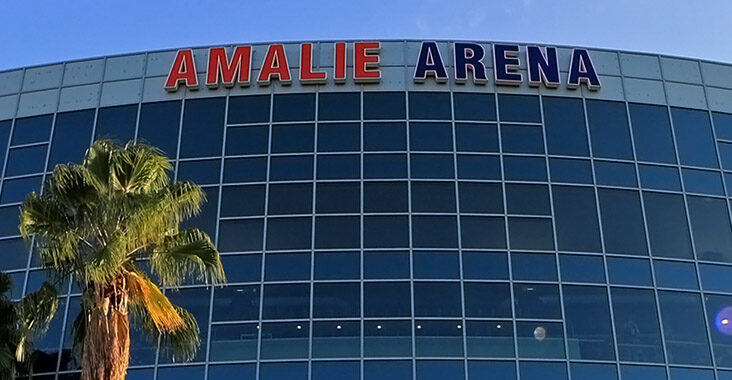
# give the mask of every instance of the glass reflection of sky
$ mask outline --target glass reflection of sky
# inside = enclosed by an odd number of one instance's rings
[[[725,307],[718,312],[715,318],[715,326],[718,331],[723,334],[732,336],[732,307]]]

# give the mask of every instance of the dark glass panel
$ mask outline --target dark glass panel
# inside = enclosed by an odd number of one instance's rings
[[[218,249],[223,252],[230,251],[254,251],[262,249],[263,231],[263,219],[247,219],[245,220],[231,220],[221,221],[219,234]]]
[[[564,335],[562,323],[543,322],[517,322],[518,355],[522,358],[565,358]]]
[[[364,278],[369,279],[389,279],[410,278],[410,257],[408,252],[404,251],[366,251],[364,254]]]
[[[589,160],[550,158],[549,161],[551,177],[551,181],[556,182],[591,184],[593,183],[592,168]]]
[[[629,107],[630,112],[637,159],[640,161],[645,161],[671,163],[676,163],[672,133],[667,108],[663,106],[636,104],[630,104]]]
[[[353,154],[355,155],[318,155],[317,164],[317,179],[359,179],[361,176],[361,159],[359,155]]]
[[[313,318],[339,318],[356,317],[360,316],[360,283],[315,283],[313,290]]]
[[[370,248],[409,247],[409,229],[408,216],[368,216],[364,218],[364,246]]]
[[[159,148],[165,152],[168,157],[175,158],[177,153],[178,139],[180,125],[181,111],[181,101],[169,101],[167,102],[145,103],[141,106],[138,136],[138,140],[145,141]]]
[[[311,248],[311,217],[299,217],[297,218],[268,218],[267,223],[267,244],[266,246],[268,250],[305,249]]]
[[[364,138],[363,145],[365,151],[405,151],[407,143],[406,134],[406,124],[402,122],[400,123],[367,123],[364,123]]]
[[[263,363],[260,365],[259,380],[308,380],[308,363],[292,362],[290,363]]]
[[[681,191],[681,183],[679,177],[679,173],[677,167],[668,167],[648,165],[638,165],[641,185],[644,188],[663,190]]]
[[[271,153],[277,153],[314,152],[314,124],[277,124],[272,126],[272,134]]]
[[[329,93],[324,93],[320,92],[318,96],[318,120],[355,120],[360,119],[360,93],[356,92],[350,93],[343,92]]]
[[[480,279],[503,280],[508,280],[508,262],[506,253],[494,252],[463,252],[463,275],[465,279]]]
[[[712,118],[714,125],[717,139],[732,140],[732,114],[715,112],[712,114]]]
[[[317,150],[320,152],[340,152],[359,151],[361,146],[361,131],[360,124],[356,123],[345,123],[333,124],[319,123],[317,133]]]
[[[315,94],[279,94],[274,96],[274,101],[272,121],[276,122],[287,121],[307,121],[314,120],[315,114]]]
[[[221,217],[236,216],[240,216],[263,215],[265,202],[265,185],[249,185],[247,186],[226,186],[222,187],[221,213]]]
[[[410,284],[407,282],[370,282],[363,285],[364,296],[363,313],[365,317],[407,317],[411,315],[411,307]],[[456,301],[459,303],[459,296],[456,294],[452,294],[457,297],[449,300],[453,302]]]
[[[451,109],[450,92],[409,92],[409,115],[410,119],[437,119],[446,120],[451,118]]]
[[[135,128],[137,120],[138,105],[127,105],[125,106],[120,106],[100,108],[97,118],[97,123],[95,133],[95,139],[111,139],[119,143],[123,144],[135,137]]]
[[[404,119],[406,114],[405,94],[402,92],[364,92],[363,97],[364,119],[377,119],[381,120],[388,119]]]
[[[561,319],[559,295],[559,290],[557,285],[536,284],[514,284],[514,290],[516,318],[549,319]]]
[[[708,327],[711,335],[712,344],[717,366],[724,367],[732,367],[732,325],[729,320],[732,320],[732,297],[719,295],[705,295],[704,299],[708,313],[707,320]]]
[[[364,364],[364,380],[399,380],[408,379],[412,377],[413,370],[411,361],[366,361]],[[401,355],[405,357],[409,355]]]
[[[668,361],[673,364],[707,365],[711,365],[711,358],[702,309],[701,300],[699,294],[663,291],[659,291],[659,300]]]
[[[308,180],[313,178],[313,156],[285,156],[283,157],[271,157],[270,162],[270,181],[293,180]]]
[[[336,216],[332,217],[320,216],[315,218],[315,247],[324,249],[333,248],[360,248],[360,216]]]
[[[504,157],[504,174],[506,180],[544,181],[547,181],[546,162],[544,158],[526,157]]]
[[[179,161],[177,181],[190,181],[200,185],[211,184],[218,184],[220,181],[221,162],[220,158],[215,160]]]
[[[410,122],[409,126],[410,136],[410,149],[413,151],[453,151],[452,126],[450,123],[428,123]]]
[[[510,321],[475,321],[471,320],[466,322],[466,337],[467,353],[469,357],[485,357],[489,358],[504,357],[512,357],[516,354],[514,353],[513,334],[513,327]],[[476,369],[471,368],[471,373]]]
[[[457,151],[466,152],[499,152],[497,129],[496,125],[492,124],[481,124],[455,123],[456,147]]]
[[[267,158],[239,158],[235,159],[226,159],[224,163],[224,182],[232,183],[235,182],[260,182],[266,180],[267,172]]]
[[[363,156],[363,177],[367,179],[378,178],[407,178],[407,157],[403,154],[368,154]]]
[[[501,180],[501,171],[499,158],[495,156],[466,155],[462,154],[457,156],[458,172],[458,178],[463,179],[496,180]]]
[[[309,318],[310,300],[310,284],[268,284],[264,286],[264,294],[262,308],[262,319],[284,319],[305,318]]]
[[[605,283],[605,274],[603,261],[602,257],[598,256],[570,255],[559,255],[562,281],[569,282]]]
[[[684,183],[684,190],[689,193],[698,193],[724,196],[724,189],[720,173],[716,171],[711,171],[690,169],[682,168],[682,175]]]
[[[698,290],[698,281],[695,266],[691,263],[668,261],[661,261],[657,260],[653,263],[657,287],[666,287],[687,289]]]
[[[660,331],[653,291],[649,290],[622,288],[612,288],[611,292],[616,336],[618,347],[619,359],[623,361],[646,362],[663,362],[663,351],[661,345]]]
[[[554,254],[538,253],[517,253],[513,252],[511,257],[513,277],[514,280],[525,281],[557,281],[556,257]]]
[[[689,235],[689,231],[683,199],[682,195],[644,192],[643,197],[651,249],[654,256],[682,258],[693,258]]]
[[[606,252],[644,255],[648,255],[643,223],[639,192],[635,191],[600,189],[598,192],[604,240]]]
[[[515,249],[544,250],[554,250],[554,241],[551,220],[542,218],[530,218],[510,217],[508,222],[510,241],[510,248]]]
[[[506,248],[506,235],[504,217],[488,217],[466,216],[460,216],[461,230],[461,242],[463,248]]]
[[[310,279],[311,253],[267,253],[265,257],[265,281],[283,281],[306,280]]]
[[[648,260],[642,259],[633,259],[608,257],[607,262],[609,278],[609,283],[624,285],[649,286],[653,286],[650,268]]]
[[[453,96],[455,119],[458,120],[496,120],[495,97],[493,94],[470,93],[464,93],[454,92]]]
[[[543,103],[544,119],[548,151],[549,154],[582,156],[589,156],[589,151],[587,137],[587,130],[585,124],[583,106],[581,99],[550,97],[543,97]]]
[[[209,357],[210,361],[254,360],[257,356],[257,344],[259,329],[256,324],[242,324],[230,325],[214,325],[211,329],[211,343]]]
[[[356,182],[338,182],[336,183],[318,183],[316,187],[316,213],[356,213],[360,211],[360,183]]]
[[[262,258],[260,254],[249,254],[247,255],[222,255],[221,258],[222,263],[226,271],[227,282],[231,283],[242,282],[257,282],[261,280],[261,267]]]
[[[360,322],[356,321],[323,321],[323,322],[313,322],[313,339],[312,356],[316,358],[341,357],[356,357],[360,356]],[[332,377],[336,379],[342,377]]]
[[[517,375],[516,372],[516,364],[512,361],[476,361],[468,361],[468,375],[471,380],[476,379],[488,379],[492,378],[500,380],[515,380]]]
[[[314,259],[314,280],[360,279],[360,254],[357,252],[316,252]]]
[[[465,182],[461,181],[458,186],[458,190],[460,202],[460,213],[503,213],[503,208],[502,188],[500,184],[472,182]]]
[[[412,182],[411,187],[412,212],[455,212],[456,208],[455,189],[455,184],[452,182]]]
[[[543,132],[541,126],[507,125],[501,125],[501,141],[503,153],[531,153],[540,154],[544,153],[544,147]]]
[[[500,116],[501,121],[520,122],[532,122],[541,123],[541,117],[539,103],[539,99],[537,96],[517,95],[512,95],[502,94],[498,96]]]
[[[48,141],[53,121],[53,115],[45,115],[16,119],[11,141],[11,145],[18,145]],[[134,123],[133,125],[133,132],[134,130]]]
[[[596,183],[599,185],[620,186],[627,187],[638,187],[637,182],[635,167],[633,164],[610,162],[595,161],[595,165]]]
[[[544,185],[512,184],[506,184],[506,198],[508,213],[513,214],[536,215],[551,215],[548,186]]]
[[[702,285],[704,290],[732,292],[732,286],[729,282],[729,278],[732,278],[732,266],[709,265],[703,264],[699,266]]]
[[[417,320],[415,323],[415,346],[416,356],[421,357],[459,357],[463,356],[463,343],[462,334],[463,327],[461,320]]]
[[[314,362],[312,366],[312,373],[311,380],[329,380],[333,379],[346,380],[360,380],[360,363],[357,361],[350,362],[344,361],[337,361],[335,362]],[[344,355],[342,356],[349,356],[351,357],[359,355]]]
[[[25,269],[28,263],[29,246],[20,238],[15,238],[9,239],[0,240],[0,252],[2,252],[2,260],[0,260],[0,270],[4,271],[8,270]],[[22,288],[23,285],[21,280],[20,287]]]
[[[8,163],[5,172],[5,176],[12,176],[35,173],[39,173],[44,171],[46,155],[48,148],[47,144],[21,148],[13,148],[9,150],[8,157]]]
[[[606,288],[602,287],[572,286],[563,286],[563,294],[567,334],[569,351],[568,355],[570,359],[595,360],[615,360],[615,356],[609,307]]]
[[[730,225],[727,203],[721,199],[703,197],[689,196],[687,200],[697,258],[703,260],[732,262],[732,228]]]
[[[202,206],[200,211],[197,215],[186,220],[181,223],[181,228],[198,228],[205,232],[212,238],[216,233],[218,206],[219,191],[218,187],[204,187],[203,189],[206,201]]]
[[[449,179],[454,178],[454,169],[453,156],[445,154],[410,154],[411,166],[411,174],[412,178],[432,178]]]
[[[270,95],[255,95],[253,96],[236,96],[229,99],[228,119],[227,120],[228,124],[233,124],[254,123],[261,122],[265,123],[269,121],[270,111]]]
[[[369,320],[364,322],[364,356],[369,357],[406,357],[411,356],[412,350],[412,324],[410,320],[400,321],[373,321]]]
[[[26,195],[32,192],[40,193],[43,176],[35,176],[31,177],[26,177],[15,179],[5,180],[2,185],[2,192],[0,196],[0,203],[6,204],[11,203],[21,202],[25,199]]]
[[[462,313],[461,310],[460,284],[456,282],[414,282],[414,308],[415,316],[422,317],[460,317]],[[433,302],[439,298],[441,302]]]
[[[307,358],[309,346],[308,341],[308,336],[309,324],[306,322],[290,322],[288,323],[266,323],[262,324],[261,355],[261,359]],[[282,372],[277,376],[266,377],[265,364],[260,365],[260,379],[266,378],[277,379],[294,379],[298,378],[297,373],[291,367]],[[299,363],[290,363],[293,364],[301,364]],[[302,378],[306,379],[307,375]]]
[[[53,140],[48,165],[48,170],[53,170],[56,164],[63,164],[72,162],[81,163],[85,153],[90,143],[91,134],[94,122],[94,110],[87,110],[85,111],[80,111],[61,113],[57,114]]]
[[[423,248],[457,248],[457,229],[456,218],[453,216],[413,216],[412,221],[413,243],[414,247]]]
[[[225,98],[220,97],[216,98],[212,98],[189,100],[186,101],[183,117],[182,133],[180,145],[180,157],[216,156],[221,154],[224,125]]]
[[[313,183],[283,183],[279,184],[270,184],[269,188],[268,211],[269,215],[298,214],[308,214],[312,213],[313,187]]]
[[[243,126],[241,127],[228,127],[226,139],[226,155],[232,155],[257,154],[267,154],[269,147],[269,126]]]
[[[228,365],[213,365],[208,368],[208,380],[229,380],[233,379],[242,380],[256,380],[256,364],[232,364]]]
[[[694,110],[677,108],[672,108],[671,110],[673,121],[673,125],[678,146],[679,160],[682,165],[698,166],[715,168],[719,167],[716,154],[713,134],[712,129],[707,111]]]
[[[566,364],[562,363],[542,362],[519,362],[519,369],[522,380],[568,380],[567,373]]]
[[[408,186],[407,182],[364,182],[364,212],[406,212],[408,209]]]
[[[183,367],[166,367],[158,369],[157,380],[200,380],[204,379],[205,372],[205,368],[202,366],[187,366]]]
[[[616,366],[612,364],[577,363],[571,363],[570,366],[573,378],[582,379],[605,380],[618,380],[618,375]]]
[[[166,291],[166,294],[173,304],[182,307],[193,315],[198,323],[199,327],[199,337],[201,344],[193,361],[199,362],[206,361],[207,341],[211,308],[211,288],[187,288],[176,291]],[[171,350],[166,350],[161,348],[159,363],[171,363],[181,361],[180,357],[175,356]],[[239,304],[240,308],[245,304]]]
[[[553,192],[554,212],[556,227],[558,250],[579,251],[600,252],[601,250],[594,192],[591,188],[558,186],[553,186]]]
[[[586,105],[592,145],[593,156],[597,157],[623,159],[633,159],[633,154],[632,150],[625,103],[621,102],[616,102],[592,100],[587,100]]]
[[[621,375],[624,380],[667,380],[665,367],[658,367],[631,365],[621,365]]]
[[[465,317],[495,318],[511,318],[511,298],[509,285],[505,283],[493,283],[465,282],[464,286],[465,300]]]

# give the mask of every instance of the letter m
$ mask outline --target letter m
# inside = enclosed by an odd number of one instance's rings
[[[218,47],[210,48],[209,53],[209,59],[206,84],[208,88],[217,88],[221,82],[225,87],[232,87],[237,82],[242,86],[248,86],[250,83],[251,61],[251,46],[237,46],[230,61],[227,59],[225,47]]]

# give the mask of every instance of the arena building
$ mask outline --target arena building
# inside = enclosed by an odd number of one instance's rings
[[[392,40],[377,41],[247,44],[140,53],[24,68],[0,73],[0,234],[1,268],[15,279],[14,298],[37,289],[46,276],[18,233],[18,206],[28,191],[39,190],[56,163],[79,162],[86,148],[97,138],[146,141],[162,148],[174,163],[176,180],[193,180],[205,188],[209,201],[194,222],[216,239],[229,279],[223,288],[188,285],[170,293],[173,300],[194,313],[201,327],[202,348],[194,361],[181,364],[134,332],[129,380],[345,380],[606,379],[639,380],[732,379],[732,228],[728,198],[732,193],[732,65],[691,59],[596,49],[485,42]],[[47,335],[38,341],[32,379],[67,380],[79,378],[69,339],[72,321],[79,308],[79,290],[67,285],[60,312]]]

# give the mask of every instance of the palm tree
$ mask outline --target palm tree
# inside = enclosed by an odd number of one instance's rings
[[[54,315],[58,309],[59,303],[55,290],[51,284],[44,283],[40,289],[27,295],[17,303],[12,302],[6,293],[12,289],[12,280],[8,274],[0,272],[0,379],[13,379],[20,365],[26,365],[30,358],[34,338],[47,330]]]
[[[81,362],[81,380],[124,380],[129,361],[130,320],[154,338],[160,337],[162,345],[171,349],[175,360],[191,360],[199,345],[199,328],[193,315],[172,303],[142,268],[147,266],[163,287],[175,288],[183,281],[191,278],[215,284],[226,280],[218,252],[208,235],[195,228],[182,230],[178,227],[182,221],[198,213],[206,197],[198,185],[186,182],[170,183],[168,174],[172,167],[160,150],[145,144],[129,143],[122,147],[107,140],[98,140],[90,147],[82,164],[57,165],[42,194],[30,193],[22,204],[20,230],[24,238],[33,240],[44,264],[58,281],[72,279],[82,291],[81,311],[74,322],[74,352]]]

